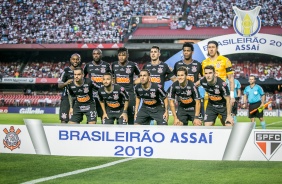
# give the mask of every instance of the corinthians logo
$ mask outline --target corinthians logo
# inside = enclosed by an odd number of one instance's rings
[[[282,132],[264,132],[266,131],[260,132],[256,132],[256,131],[254,132],[255,136],[255,144],[257,147],[265,157],[268,160],[272,159],[271,158],[277,151],[280,148],[281,144],[281,138]]]
[[[22,131],[19,129],[17,129],[16,133],[15,130],[13,126],[11,126],[9,130],[9,132],[6,128],[3,130],[6,135],[5,139],[3,140],[4,148],[7,148],[11,150],[12,151],[20,146],[21,142],[18,136],[18,134]]]
[[[256,34],[260,31],[261,25],[261,21],[258,15],[261,8],[260,6],[257,6],[255,9],[247,11],[248,10],[242,10],[234,6],[233,9],[235,12],[236,16],[234,17],[233,24],[234,29],[236,33],[242,36],[246,37],[250,37]]]

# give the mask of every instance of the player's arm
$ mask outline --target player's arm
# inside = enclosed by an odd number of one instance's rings
[[[248,101],[247,100],[247,96],[246,87],[244,91],[243,101],[242,108],[246,108],[246,105]]]
[[[139,82],[140,84],[140,78],[138,76],[134,81],[134,85],[138,84]]]
[[[106,119],[107,118],[108,120],[108,116],[106,112],[105,101],[104,103],[103,97],[99,89],[98,94],[98,100],[100,104],[101,108],[103,112],[102,120]]]
[[[140,103],[141,100],[140,97],[136,96],[135,110],[134,113],[134,119],[136,119],[138,110]]]
[[[224,96],[224,97],[226,101],[227,116],[225,123],[226,126],[232,126],[233,124],[233,119],[231,115],[231,106],[232,108],[231,104],[231,100],[230,96]],[[231,124],[226,123],[228,122]]]
[[[230,92],[230,96],[232,104],[233,106],[234,101],[235,103],[234,92],[235,85],[234,81],[234,77],[233,73],[231,74],[227,74],[228,80],[229,80]]]
[[[193,124],[196,126],[201,126],[202,124],[201,120],[199,118],[201,107],[200,94],[198,88],[194,85],[192,89],[193,94],[193,98],[195,101],[195,112]]]
[[[67,89],[68,94],[68,98],[70,106],[69,115],[73,115],[73,107],[75,99],[75,96],[71,89],[70,87],[69,89],[69,85]]]
[[[238,100],[241,98],[242,92],[240,88],[237,89],[237,94]]]
[[[66,72],[64,71],[58,81],[58,88],[61,89],[65,87],[67,87],[67,85],[68,85],[74,80],[72,79],[67,80]]]
[[[164,120],[165,118],[167,122],[169,118],[168,109],[168,97],[166,96],[164,100],[164,102],[165,112],[163,118],[164,116]]]
[[[259,106],[263,107],[265,103],[266,97],[264,93],[261,97],[261,105]]]

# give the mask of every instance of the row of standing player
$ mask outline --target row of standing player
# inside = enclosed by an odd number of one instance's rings
[[[167,64],[160,61],[160,48],[157,46],[153,46],[150,52],[151,62],[145,65],[140,73],[137,64],[128,60],[128,52],[126,48],[120,48],[118,51],[118,57],[119,61],[114,62],[111,67],[107,62],[101,60],[102,52],[100,49],[93,49],[93,61],[86,64],[84,71],[84,75],[89,77],[94,82],[94,86],[93,92],[96,105],[96,109],[91,111],[88,115],[88,123],[95,123],[97,114],[102,118],[103,123],[112,124],[115,119],[120,119],[119,124],[133,124],[135,119],[135,124],[148,124],[149,120],[153,119],[157,121],[157,124],[167,124],[168,116],[168,103],[174,117],[174,125],[182,124],[187,125],[189,120],[195,125],[201,125],[201,121],[199,120],[201,103],[199,93],[196,86],[202,85],[207,92],[206,98],[207,106],[206,112],[204,118],[205,125],[213,125],[217,116],[221,115],[223,125],[233,125],[233,119],[231,116],[231,103],[234,109],[232,110],[237,111],[236,101],[235,100],[236,94],[233,74],[231,62],[225,57],[219,54],[218,49],[218,44],[215,40],[208,43],[208,58],[201,63],[192,59],[193,49],[193,45],[189,43],[183,44],[183,60],[176,62],[173,69],[170,69]],[[82,83],[75,84],[73,71],[79,66],[81,58],[78,54],[73,54],[70,60],[71,66],[65,69],[60,78],[59,88],[64,88],[60,111],[60,118],[62,123],[67,123],[69,120],[69,104],[79,104],[77,96],[82,99],[81,102],[91,100],[86,94],[93,89],[89,89],[90,83],[86,85],[82,85],[83,81],[83,73],[81,73],[80,79]],[[83,114],[91,109],[90,105],[81,104],[76,107],[75,114],[72,116],[71,123],[79,123],[82,119]],[[171,79],[174,82],[168,91],[169,93],[168,97],[163,89],[165,80]],[[73,100],[68,99],[68,90],[77,92],[75,93],[71,92]],[[175,100],[179,101],[177,114],[175,107]],[[114,73],[114,83],[120,85],[112,85],[112,78],[111,73]],[[229,81],[230,91],[225,82],[228,77]],[[138,110],[141,98],[143,103],[139,111]],[[199,80],[205,67],[203,79]],[[139,78],[134,80],[134,75],[139,75]],[[124,99],[117,103],[118,98]],[[237,115],[234,111],[233,115]],[[104,87],[101,87],[103,83]],[[81,88],[80,90],[75,88]]]

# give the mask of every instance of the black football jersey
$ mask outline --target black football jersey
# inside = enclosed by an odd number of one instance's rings
[[[169,91],[168,97],[171,99],[177,100],[178,101],[178,105],[184,108],[194,107],[196,102],[194,101],[200,99],[199,93],[197,88],[194,84],[194,83],[188,80],[187,79],[187,84],[185,87],[181,87],[178,81],[174,82],[170,88]]]
[[[209,99],[209,103],[210,103],[213,105],[226,105],[226,101],[224,97],[225,96],[229,96],[230,94],[230,92],[227,83],[220,78],[218,77],[216,77],[216,83],[212,86],[210,86],[207,82],[206,78],[204,76],[201,80],[200,78],[200,83],[208,94]]]
[[[125,66],[120,65],[118,61],[114,61],[116,62],[112,63],[112,71],[116,80],[116,83],[125,88],[127,92],[132,93],[134,92],[134,88],[133,90],[134,84],[134,74],[137,75],[141,74],[137,64],[133,62],[129,61],[128,60]]]
[[[143,100],[143,104],[147,106],[154,107],[162,104],[162,100],[159,98],[165,98],[167,95],[164,89],[161,87],[156,83],[151,82],[151,85],[149,89],[144,89],[140,83],[136,85],[134,89],[135,89],[135,93],[137,97]]]
[[[190,64],[185,64],[182,60],[177,62],[176,62],[174,66],[173,72],[176,77],[177,75],[177,69],[182,66],[186,67],[188,71],[188,74],[187,79],[193,82],[197,82],[199,79],[199,74],[202,75],[202,67],[201,63],[197,62],[199,61],[193,60],[192,61]]]
[[[58,79],[58,83],[64,83],[70,79],[73,79],[74,78],[74,74],[73,70],[69,67],[65,67],[67,68],[64,68],[64,70],[61,74],[60,78]],[[68,93],[67,92],[67,87],[64,87],[63,90],[62,97],[67,97]]]
[[[157,83],[161,85],[161,87],[164,87],[164,84],[167,78],[169,79],[174,76],[174,75],[169,67],[166,63],[161,62],[160,64],[156,65],[150,64],[152,63],[146,63],[148,64],[144,65],[143,69],[146,69],[150,71],[151,81],[152,82]]]
[[[98,91],[98,100],[105,103],[105,106],[109,108],[109,109],[116,110],[122,109],[124,106],[124,102],[129,100],[129,97],[127,92],[124,87],[119,86],[121,85],[115,84],[114,83],[112,92],[106,92],[104,87],[100,88]]]
[[[88,78],[84,78],[83,83],[82,85],[78,86],[75,83],[74,85],[74,80],[72,83],[68,85],[68,89],[70,93],[70,94],[74,100],[75,103],[93,103],[93,90],[98,90],[100,86],[95,83],[90,79]]]
[[[88,73],[88,78],[91,78],[92,81],[96,83],[96,84],[101,86],[103,81],[103,74],[107,72],[111,72],[110,65],[110,64],[104,61],[100,61],[102,62],[98,65],[96,65],[93,61],[88,63],[87,63],[84,68],[84,73],[85,77],[86,77]]]

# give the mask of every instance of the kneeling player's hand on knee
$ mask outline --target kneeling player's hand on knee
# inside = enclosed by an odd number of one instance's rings
[[[122,113],[120,117],[121,118],[123,118],[124,122],[128,122],[128,117],[127,113]]]
[[[234,122],[233,117],[231,116],[227,116],[227,118],[225,122],[225,126],[233,126]]]
[[[196,117],[193,122],[193,125],[196,126],[201,126],[202,124],[202,123],[200,119],[196,119]]]

